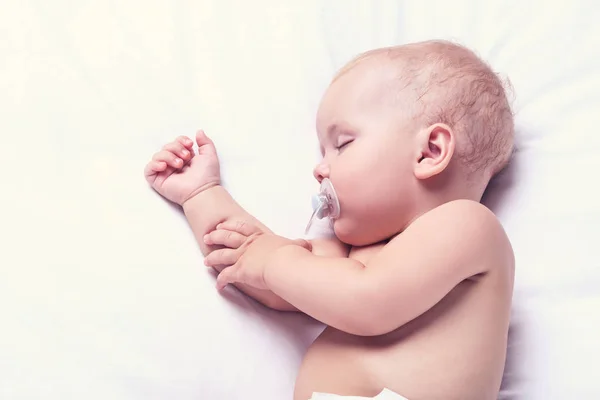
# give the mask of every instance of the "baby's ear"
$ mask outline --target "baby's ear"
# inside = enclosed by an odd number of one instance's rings
[[[442,172],[449,164],[454,152],[455,146],[455,139],[453,130],[446,124],[437,123],[419,132],[417,140],[418,148],[418,159],[414,170],[415,176],[419,179],[428,179]]]

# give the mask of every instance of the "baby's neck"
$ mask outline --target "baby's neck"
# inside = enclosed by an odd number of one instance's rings
[[[477,202],[480,202],[483,194],[483,189],[465,182],[465,184],[445,187],[444,190],[428,191],[424,191],[418,197],[412,213],[408,217],[407,221],[408,221],[403,230],[407,228],[413,222],[421,216],[434,209],[444,204],[458,200],[469,200]]]

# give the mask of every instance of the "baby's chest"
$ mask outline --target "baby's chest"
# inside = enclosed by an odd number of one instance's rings
[[[349,254],[349,258],[356,260],[366,265],[372,257],[380,251],[385,246],[386,242],[383,242],[368,246],[358,247],[352,247]]]

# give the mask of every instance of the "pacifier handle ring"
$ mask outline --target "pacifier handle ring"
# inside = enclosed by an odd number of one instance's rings
[[[313,212],[305,229],[305,230],[304,234],[306,235],[311,227],[316,214],[321,210],[322,206],[318,206]]]

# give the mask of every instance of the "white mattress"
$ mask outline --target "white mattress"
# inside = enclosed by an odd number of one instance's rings
[[[214,277],[203,268],[199,251],[181,213],[147,188],[141,170],[151,154],[172,137],[204,128],[217,142],[227,187],[249,211],[282,235],[301,236],[310,211],[309,195],[317,188],[310,171],[318,156],[313,117],[320,96],[333,72],[353,55],[368,48],[437,37],[455,39],[477,50],[494,68],[507,74],[515,86],[519,150],[510,169],[494,183],[486,201],[499,215],[514,245],[518,262],[509,358],[501,397],[513,399],[600,399],[600,384],[595,367],[600,356],[600,267],[596,253],[600,216],[597,172],[600,117],[600,7],[590,1],[481,3],[475,0],[402,2],[393,1],[257,2],[212,0],[181,2],[139,1],[74,2],[65,0],[20,2],[2,1],[0,16],[0,141],[2,170],[0,288],[0,399],[290,399],[295,375],[305,350],[323,326],[300,315],[271,312],[232,290],[222,297],[214,290]]]

